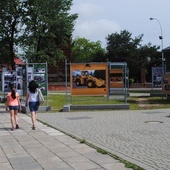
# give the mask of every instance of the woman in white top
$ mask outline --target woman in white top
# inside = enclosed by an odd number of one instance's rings
[[[35,130],[36,128],[37,112],[39,108],[40,102],[39,104],[38,94],[40,89],[38,89],[38,84],[34,81],[36,80],[32,80],[32,82],[31,80],[28,87],[28,91],[26,97],[26,108],[29,103],[29,110],[30,108],[32,122],[33,124],[32,129]]]

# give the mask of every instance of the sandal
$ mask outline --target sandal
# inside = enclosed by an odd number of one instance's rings
[[[16,129],[19,129],[19,125],[17,123],[16,125]]]
[[[32,130],[36,130],[36,129],[33,125]]]

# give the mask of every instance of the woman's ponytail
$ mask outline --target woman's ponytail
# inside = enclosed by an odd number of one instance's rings
[[[11,95],[14,100],[16,98],[16,94],[15,87],[12,83],[11,88],[12,92]]]

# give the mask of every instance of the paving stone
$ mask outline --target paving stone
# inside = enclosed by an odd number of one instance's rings
[[[23,164],[35,162],[35,158],[34,160],[33,157],[29,156],[22,156],[21,154],[21,157],[17,157],[9,158],[10,163],[14,165],[15,164]]]
[[[0,163],[8,163],[8,160],[5,155],[1,156],[0,157]]]
[[[30,163],[16,164],[11,165],[13,166],[14,170],[43,170],[43,168],[36,162],[30,162]]]
[[[55,170],[62,169],[60,170],[64,169],[62,170],[68,169],[69,170],[70,167],[70,170],[74,170],[74,169],[64,162],[58,161],[60,162],[55,162],[45,163],[47,162],[41,163],[41,165],[42,167],[47,170]]]
[[[90,161],[85,161],[83,162],[79,162],[69,163],[69,165],[70,165],[76,170],[88,170],[98,168],[100,168],[100,166]]]
[[[9,162],[0,162],[0,170],[13,170],[13,169]]]

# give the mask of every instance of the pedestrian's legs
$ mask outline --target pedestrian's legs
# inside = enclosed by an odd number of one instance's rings
[[[16,129],[19,129],[18,120],[18,110],[14,110],[14,118],[16,126]]]
[[[37,120],[37,112],[35,112],[35,123]]]
[[[36,112],[34,111],[35,112],[31,112],[31,117],[33,126],[32,129],[35,130],[36,124]]]
[[[13,122],[15,122],[14,117],[14,110],[10,110],[10,116],[11,126],[12,126],[11,130],[14,130],[15,123]]]

